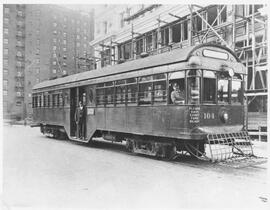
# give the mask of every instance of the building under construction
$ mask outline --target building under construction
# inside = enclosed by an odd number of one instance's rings
[[[267,95],[267,23],[268,19],[265,5],[210,5],[206,6],[194,5],[104,5],[96,8],[95,21],[95,38],[91,43],[95,49],[95,55],[92,59],[98,68],[110,65],[118,64],[132,60],[170,51],[178,48],[182,48],[200,43],[218,43],[226,46],[235,51],[238,56],[246,67],[248,75],[246,86],[247,91],[246,95],[248,106],[249,118],[248,125],[250,130],[255,130],[265,134],[262,129],[266,129]]]

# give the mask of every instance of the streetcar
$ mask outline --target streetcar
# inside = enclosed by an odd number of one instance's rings
[[[213,161],[223,160],[237,156],[253,156],[253,151],[248,134],[245,128],[246,110],[244,95],[245,82],[247,76],[245,67],[230,49],[220,45],[207,43],[174,50],[163,54],[159,54],[103,68],[42,82],[34,86],[32,92],[32,101],[34,126],[40,126],[41,132],[46,135],[50,135],[56,138],[67,138],[73,141],[91,143],[95,137],[99,137],[112,142],[125,142],[128,150],[135,153],[171,159],[181,153],[188,153],[199,158],[207,158]],[[79,138],[78,129],[74,116],[80,100],[85,105],[86,113],[84,138]],[[181,104],[173,104],[171,97],[173,89],[173,84],[177,84],[184,93],[184,98]]]

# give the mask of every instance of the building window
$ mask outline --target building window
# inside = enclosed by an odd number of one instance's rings
[[[8,55],[8,49],[6,47],[4,50],[4,55]]]
[[[53,61],[53,65],[56,65],[58,63],[55,61]]]
[[[235,7],[236,11],[236,15],[239,16],[245,16],[245,5],[236,5],[236,9]]]
[[[78,41],[76,44],[77,47],[80,47],[80,43]]]
[[[56,58],[57,57],[55,52],[54,54],[53,52],[53,58]]]
[[[36,30],[36,34],[39,35],[40,35],[40,30]]]
[[[7,96],[8,95],[8,91],[6,90],[4,90],[3,93],[4,96]]]
[[[7,34],[7,36],[9,32],[7,28],[4,28],[4,34]]]
[[[64,46],[63,51],[66,52],[67,48],[66,50],[66,46],[65,48]]]
[[[63,66],[67,66],[68,65],[64,62],[63,61]]]
[[[3,88],[4,90],[8,90],[8,80],[3,80]]]
[[[168,27],[161,30],[161,42],[162,46],[167,46],[169,42],[169,28]]]
[[[181,41],[181,24],[179,23],[172,26],[172,41],[173,43],[177,43]]]
[[[63,34],[64,37],[67,37],[67,33],[65,31]]]
[[[217,7],[215,6],[211,7],[210,7],[207,12],[209,13],[207,13],[208,17],[208,23],[213,26],[216,26],[217,24],[217,20],[215,20],[217,16]]]
[[[63,55],[63,59],[67,59],[67,55]]]
[[[17,25],[21,27],[22,25],[23,27],[23,22],[22,21],[18,21],[17,24]]]
[[[58,46],[53,46],[53,50],[56,51],[57,47]]]
[[[56,14],[55,16],[54,14],[53,19],[55,19],[56,21],[57,18]]]
[[[57,30],[55,30],[54,29],[53,34],[57,34]]]
[[[87,38],[88,37],[84,36],[84,40],[87,40]]]
[[[37,45],[40,45],[40,39],[37,39],[36,42]]]
[[[78,41],[80,39],[80,35],[77,35],[76,39],[77,37]]]
[[[8,39],[6,37],[3,41],[4,44],[8,44]]]
[[[57,23],[55,21],[53,24],[54,27],[57,27]]]
[[[10,10],[8,7],[5,7],[4,10],[4,14],[9,14]]]
[[[39,74],[40,72],[40,68],[36,68],[36,73]]]
[[[56,43],[57,41],[57,39],[55,38],[53,38],[53,42]]]
[[[40,81],[40,79],[38,77],[36,80],[36,83],[39,83]]]
[[[22,46],[22,42],[19,40],[17,40],[17,46]]]
[[[42,11],[38,10],[36,12],[36,16],[40,16],[41,12]]]
[[[6,67],[7,69],[8,65],[8,59],[4,59],[3,62],[4,67]]]
[[[65,16],[63,20],[64,20],[65,23],[67,20],[67,18]]]
[[[4,18],[4,24],[9,24],[9,18]]]
[[[57,70],[55,69],[53,69],[52,72],[54,74],[56,74]]]
[[[36,60],[36,64],[39,64],[40,63],[40,59],[38,57]]]
[[[86,44],[83,45],[85,49],[87,46]]]
[[[20,97],[21,96],[22,96],[21,92],[19,90],[18,92],[17,90],[16,95]]]
[[[22,17],[23,16],[23,12],[19,10],[17,12],[18,16]]]
[[[21,61],[17,61],[16,64],[18,67],[22,67],[22,62]]]
[[[36,50],[36,54],[39,55],[40,53],[40,49],[38,47]]]
[[[23,36],[23,35],[22,31],[17,31],[17,35],[19,36]]]
[[[63,41],[64,46],[65,45],[66,45],[67,42],[65,38]]]
[[[17,51],[16,55],[19,57],[23,57],[23,55],[21,51]]]

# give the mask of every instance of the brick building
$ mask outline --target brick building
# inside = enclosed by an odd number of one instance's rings
[[[87,57],[93,53],[89,43],[94,38],[93,11],[88,13],[78,12],[64,7],[53,5],[18,5],[12,4],[3,6],[3,104],[4,118],[21,118],[30,117],[32,112],[31,101],[31,89],[35,84],[45,80],[56,78],[93,69],[93,67]]]

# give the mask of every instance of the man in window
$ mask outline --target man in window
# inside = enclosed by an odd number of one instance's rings
[[[185,95],[184,91],[179,89],[179,85],[176,83],[174,83],[173,86],[173,91],[171,93],[171,99],[173,104],[184,104],[185,102]]]

